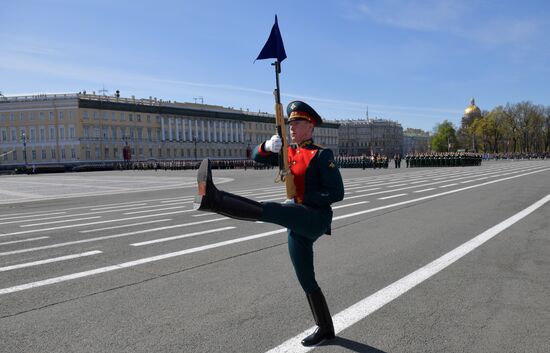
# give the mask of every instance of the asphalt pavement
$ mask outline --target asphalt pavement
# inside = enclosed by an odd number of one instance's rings
[[[316,274],[334,318],[337,338],[311,350],[296,344],[314,325],[307,301],[295,277],[287,251],[286,230],[268,223],[236,221],[216,214],[193,211],[192,202],[196,188],[194,171],[136,171],[0,176],[0,352],[309,352],[550,352],[550,259],[550,160],[484,162],[480,167],[342,170],[346,193],[344,200],[334,205],[333,235],[320,237],[315,246]],[[284,198],[284,186],[273,182],[276,170],[214,170],[214,180],[219,188],[261,201],[281,202]]]

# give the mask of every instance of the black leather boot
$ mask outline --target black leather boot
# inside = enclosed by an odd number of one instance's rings
[[[197,175],[198,189],[198,193],[195,197],[193,208],[197,210],[214,212],[223,215],[240,220],[255,221],[259,220],[263,211],[263,205],[259,202],[226,192],[218,190],[215,186],[212,179],[210,163],[209,159],[204,159],[201,163]]]
[[[318,290],[310,294],[306,294],[315,321],[318,327],[316,329],[312,334],[304,338],[301,342],[303,346],[311,346],[316,345],[327,339],[333,339],[335,336],[332,319],[325,298],[320,288]]]

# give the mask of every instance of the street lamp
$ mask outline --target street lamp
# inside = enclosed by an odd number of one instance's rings
[[[23,149],[23,153],[25,164],[25,168],[27,168],[27,157],[26,144],[26,140],[27,140],[25,132],[22,132],[21,135],[21,140],[22,138],[24,148]]]

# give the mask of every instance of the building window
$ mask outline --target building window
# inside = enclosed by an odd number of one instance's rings
[[[17,159],[17,151],[14,150],[12,153],[13,159],[15,162]]]
[[[74,139],[75,137],[75,127],[71,127],[73,126],[69,127],[69,137],[70,139]]]
[[[98,119],[98,115],[96,111],[94,111],[93,114],[93,119],[96,120]]]
[[[112,121],[116,121],[116,114],[117,113],[113,112],[111,114],[111,119]]]
[[[76,158],[76,152],[75,148],[71,148],[71,158],[74,159]]]
[[[54,119],[54,115],[53,112],[49,112],[49,120],[51,123]]]
[[[126,113],[122,112],[120,114],[120,121],[125,121],[125,114]]]
[[[83,115],[82,113],[83,119],[87,119],[89,118],[89,114],[88,111],[83,111]]]
[[[32,150],[31,153],[32,160],[36,160],[36,150]]]
[[[62,160],[66,159],[66,155],[64,147],[62,150],[61,148],[61,159],[64,159]]]
[[[56,159],[56,153],[55,149],[51,149],[51,159]]]
[[[35,112],[30,112],[29,115],[29,119],[30,121],[34,121],[35,116],[34,113]]]
[[[62,111],[60,111],[58,115],[59,120],[62,121],[64,118],[64,112]]]
[[[41,154],[41,156],[42,160],[46,160],[47,156],[46,158],[46,149],[42,149]]]
[[[134,114],[130,113],[128,119],[129,121],[133,121],[133,115]]]

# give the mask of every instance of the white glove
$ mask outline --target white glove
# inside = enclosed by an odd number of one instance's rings
[[[280,151],[282,146],[282,142],[281,138],[277,135],[273,135],[270,140],[265,141],[264,147],[265,151],[276,153]]]

